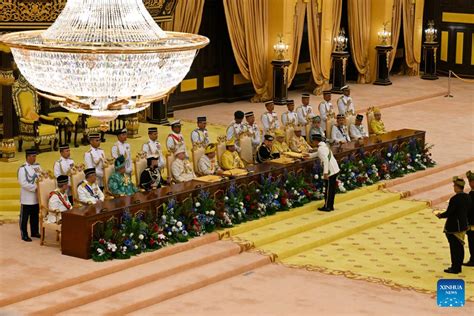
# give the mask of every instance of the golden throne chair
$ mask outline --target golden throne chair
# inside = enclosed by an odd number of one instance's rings
[[[43,173],[38,177],[38,181],[37,183],[38,187],[37,192],[39,204],[40,211],[39,212],[39,220],[41,236],[40,244],[43,245],[45,244],[45,239],[46,231],[56,231],[56,240],[60,245],[61,227],[61,212],[58,210],[49,210],[49,201],[50,193],[56,189],[56,180],[49,170]]]
[[[56,150],[58,141],[58,120],[49,116],[39,114],[40,107],[38,95],[34,89],[21,74],[18,79],[12,84],[12,97],[15,111],[19,119],[19,124],[18,149],[20,153],[22,150],[22,146],[24,141],[34,142],[35,146],[39,151],[41,143],[49,142],[51,150]]]

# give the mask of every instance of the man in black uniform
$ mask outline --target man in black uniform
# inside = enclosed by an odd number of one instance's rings
[[[470,256],[470,260],[463,265],[467,266],[474,267],[474,173],[470,169],[466,174],[467,179],[468,179],[471,190],[469,193],[469,195],[471,199],[471,207],[468,211],[468,224],[470,229],[466,232],[468,241]]]
[[[280,153],[272,153],[272,146],[274,138],[273,136],[267,134],[265,135],[264,136],[264,140],[262,144],[259,147],[257,151],[257,155],[256,159],[258,163],[261,163],[268,160],[275,159],[280,157]]]
[[[158,157],[154,156],[147,157],[147,168],[141,173],[140,178],[140,188],[147,190],[155,189],[161,187],[162,183],[162,179],[160,171],[158,167]]]
[[[456,194],[450,198],[447,210],[445,212],[437,214],[437,218],[447,218],[444,230],[450,246],[451,262],[451,267],[443,271],[447,273],[457,274],[461,272],[464,258],[464,236],[468,228],[467,217],[467,213],[471,206],[470,198],[468,194],[463,192],[465,182],[462,178],[454,177],[453,180],[453,187]]]

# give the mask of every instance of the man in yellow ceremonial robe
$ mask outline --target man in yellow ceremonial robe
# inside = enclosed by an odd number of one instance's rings
[[[379,109],[374,109],[373,114],[374,112],[374,119],[372,119],[370,123],[371,127],[372,130],[374,134],[379,135],[386,133],[385,127],[383,122],[381,119],[381,113]]]
[[[235,141],[232,139],[226,142],[226,150],[223,154],[221,158],[221,164],[222,169],[227,170],[236,169],[241,168],[239,169],[245,168],[245,166],[238,153],[235,146]]]

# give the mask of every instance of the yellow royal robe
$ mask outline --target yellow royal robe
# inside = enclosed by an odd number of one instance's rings
[[[228,150],[226,150],[223,154],[221,158],[221,164],[222,169],[227,170],[235,169],[240,168],[244,168],[245,166],[239,155],[236,151],[232,152]]]

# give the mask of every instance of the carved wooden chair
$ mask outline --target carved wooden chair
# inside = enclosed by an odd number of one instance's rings
[[[73,205],[75,206],[79,206],[82,204],[79,202],[78,193],[78,186],[85,178],[84,170],[85,168],[84,164],[78,164],[80,165],[75,165],[70,169],[69,174],[71,186],[70,189],[72,194],[73,200]]]
[[[287,144],[289,144],[292,137],[293,137],[294,133],[294,125],[286,125],[285,128],[285,139]]]
[[[253,148],[251,136],[247,133],[241,133],[239,136],[239,142],[241,151],[240,152],[240,157],[244,162],[246,164],[254,164],[255,158],[255,154]]]
[[[170,183],[175,183],[175,181],[172,175],[171,168],[172,164],[175,159],[175,156],[173,152],[168,152],[166,155],[166,162],[167,176],[167,180],[170,181],[172,182]]]
[[[223,154],[226,150],[226,137],[224,136],[219,136],[217,139],[217,159],[220,166],[222,166],[221,162],[221,158]]]
[[[106,199],[110,199],[114,198],[114,195],[110,192],[109,187],[109,179],[110,177],[113,173],[115,169],[114,163],[114,159],[110,158],[109,158],[104,161],[103,165],[104,171],[104,176],[103,180],[104,184],[104,192],[103,192]]]
[[[336,117],[334,113],[330,113],[327,115],[326,124],[326,138],[332,140],[332,128],[337,124]]]
[[[61,212],[58,210],[50,210],[48,206],[49,202],[50,193],[56,189],[56,180],[50,171],[46,171],[41,174],[38,178],[37,183],[37,193],[39,204],[40,211],[39,212],[39,220],[41,236],[40,243],[41,245],[45,245],[45,236],[47,230],[56,232],[56,240],[60,246],[61,224]]]
[[[200,159],[205,153],[205,147],[201,144],[194,144],[192,150],[192,157],[193,169],[194,169],[197,176],[201,176],[203,175],[199,173],[198,163]]]
[[[39,114],[40,108],[39,100],[37,92],[35,90],[21,74],[18,79],[12,84],[12,97],[15,111],[19,119],[19,124],[18,149],[21,153],[23,141],[28,141],[33,142],[39,151],[41,143],[49,142],[52,150],[56,150],[58,141],[58,120],[49,116]]]
[[[372,130],[371,123],[374,118],[374,107],[370,107],[367,109],[366,116],[367,120],[368,130],[369,135],[372,134],[374,134],[374,131]]]
[[[140,178],[142,173],[147,167],[147,154],[144,152],[139,152],[133,160],[134,167],[135,173],[135,179],[136,185],[139,189],[140,185]]]

